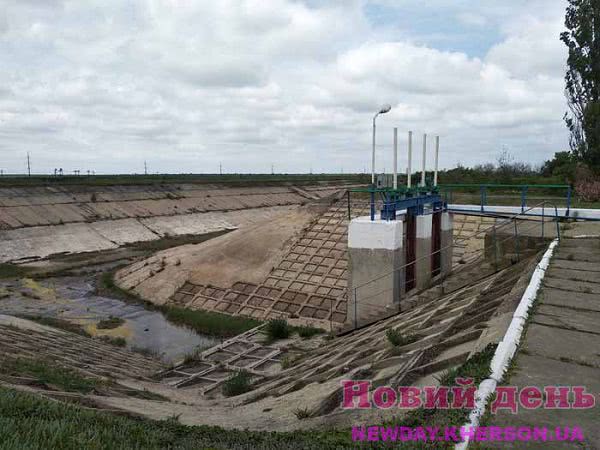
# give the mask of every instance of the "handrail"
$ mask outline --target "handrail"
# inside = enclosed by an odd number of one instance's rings
[[[488,187],[493,188],[497,187],[508,188],[538,188],[561,189],[565,189],[570,187],[570,185],[554,184],[492,184],[479,184],[475,183],[473,184],[438,184],[438,188],[462,188],[460,187],[471,188]]]

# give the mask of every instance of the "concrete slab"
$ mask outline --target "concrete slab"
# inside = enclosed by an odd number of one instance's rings
[[[546,427],[551,431],[557,427],[576,426],[581,428],[587,441],[586,445],[578,446],[572,443],[542,442],[532,443],[518,442],[510,443],[506,442],[500,443],[492,447],[514,448],[595,448],[600,439],[600,408],[581,410],[570,409],[566,410],[538,409],[532,410],[520,409],[516,415],[506,411],[501,411],[490,420],[494,426],[513,427],[525,426],[530,427]],[[549,385],[586,386],[588,392],[597,393],[600,389],[600,369],[574,365],[569,363],[532,355],[528,355],[521,353],[518,357],[515,371],[510,380],[511,385],[520,387],[531,386],[543,387]]]
[[[558,278],[554,278],[549,276],[544,279],[543,283],[545,288],[550,288],[559,289],[565,291],[570,291],[574,293],[600,294],[600,283],[593,283],[585,282],[574,280],[569,280]]]
[[[546,289],[540,294],[539,301],[541,305],[567,306],[571,308],[591,310],[600,312],[600,296],[592,294],[580,293],[575,294],[566,291],[551,289]]]
[[[574,361],[585,364],[600,367],[600,335],[585,333],[548,326],[534,322],[529,325],[525,346],[527,351],[534,354],[560,360],[561,358],[566,361]],[[537,314],[534,320],[538,320]]]
[[[575,270],[581,270],[595,272],[600,272],[600,266],[598,263],[592,262],[578,261],[560,258],[561,257],[555,257],[552,261],[550,267],[559,269],[561,268]]]
[[[538,323],[542,323],[551,326],[562,327],[590,333],[596,333],[600,335],[600,312],[576,310],[566,307],[560,307],[549,305],[540,305],[536,311],[535,316],[533,320]]]
[[[581,270],[553,267],[553,266],[548,269],[546,276],[554,278],[557,278],[569,280],[575,280],[589,282],[600,283],[600,272],[594,271]],[[587,264],[593,264],[591,263],[584,263]]]

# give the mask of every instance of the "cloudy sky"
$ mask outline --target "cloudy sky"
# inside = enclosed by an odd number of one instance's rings
[[[522,161],[538,163],[567,148],[568,135],[562,119],[566,107],[562,88],[566,54],[560,39],[566,4],[565,0],[9,0],[0,0],[0,168],[7,172],[25,172],[27,151],[31,156],[34,173],[49,173],[56,167],[111,173],[142,172],[145,159],[151,172],[218,172],[220,162],[225,172],[270,172],[272,163],[276,172],[370,171],[371,119],[380,104],[391,103],[392,111],[378,119],[378,169],[391,169],[393,127],[399,127],[401,168],[405,166],[406,131],[413,130],[418,137],[414,145],[420,148],[421,134],[441,135],[441,166],[470,165],[493,161],[504,147]]]

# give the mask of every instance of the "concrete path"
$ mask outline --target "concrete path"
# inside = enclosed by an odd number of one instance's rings
[[[595,394],[598,405],[591,409],[538,409],[528,410],[521,407],[516,415],[504,410],[492,417],[491,423],[496,426],[509,426],[546,427],[550,430],[560,427],[580,427],[587,441],[583,444],[550,442],[533,444],[534,443],[515,442],[512,447],[506,443],[497,446],[504,448],[600,448],[600,400],[598,396],[600,389],[600,239],[565,239],[558,246],[545,277],[523,344],[516,358],[516,367],[507,384],[521,389],[526,386],[536,386],[543,390],[544,386],[586,386],[586,391]]]

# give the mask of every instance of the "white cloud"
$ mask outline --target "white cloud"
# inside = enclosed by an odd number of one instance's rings
[[[561,119],[565,108],[562,87],[565,52],[557,38],[562,26],[562,8],[539,9],[538,1],[511,0],[501,8],[487,0],[465,13],[466,2],[438,2],[427,7],[440,8],[469,27],[497,23],[503,36],[482,59],[413,42],[368,22],[363,1],[224,0],[220,1],[167,0],[30,2],[3,0],[7,5],[0,17],[0,168],[22,172],[25,152],[32,152],[35,170],[49,172],[56,166],[103,171],[140,171],[145,158],[154,171],[216,171],[221,160],[228,171],[269,171],[271,163],[284,171],[360,170],[369,165],[370,117],[380,103],[390,102],[395,108],[379,120],[380,164],[390,166],[391,128],[442,134],[443,165],[479,163],[494,158],[504,143],[521,159],[537,162],[566,147],[568,137]],[[398,8],[409,7],[401,2],[391,2]]]

